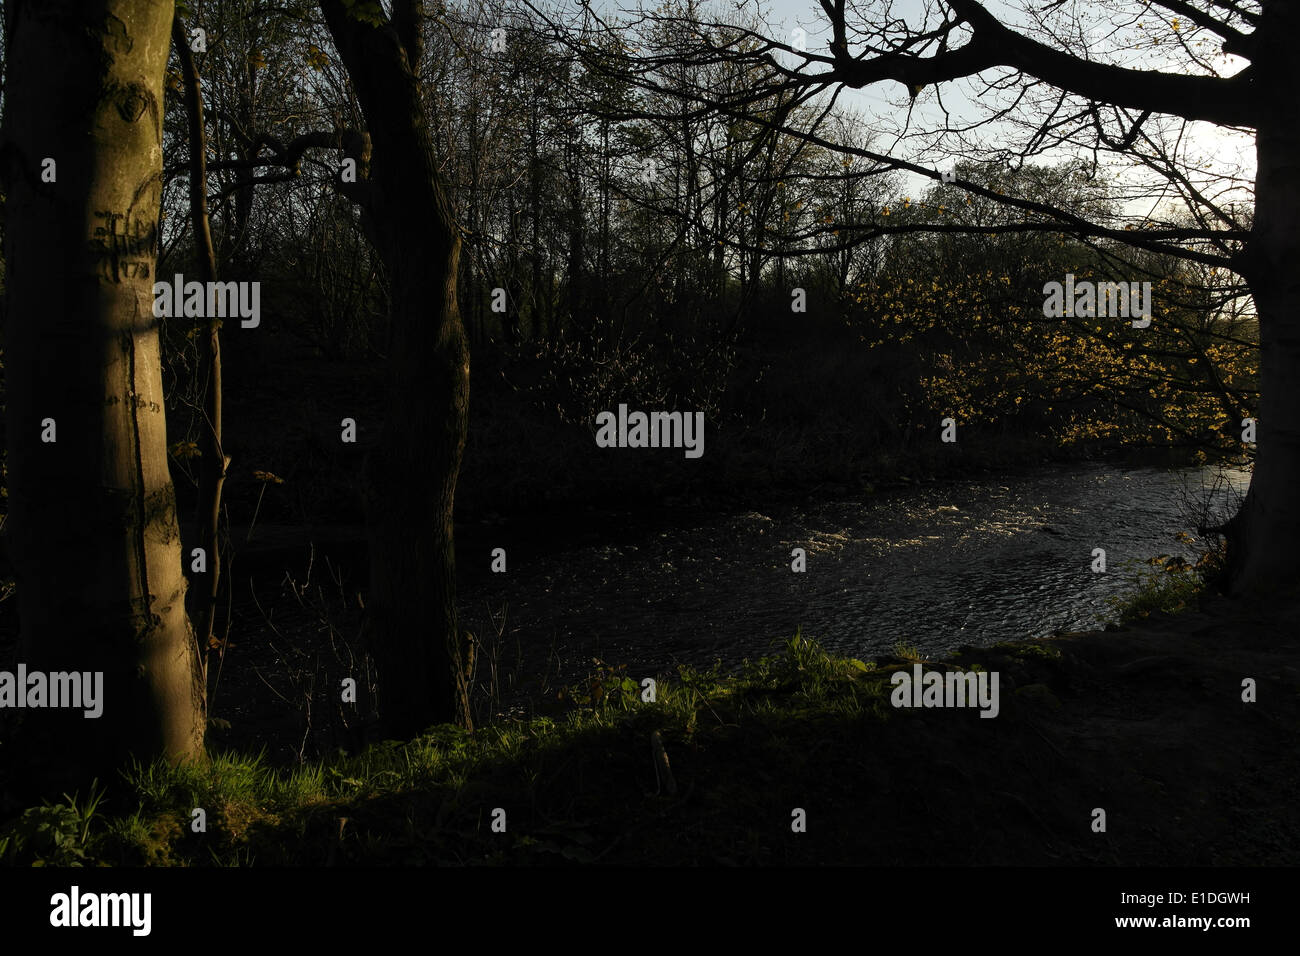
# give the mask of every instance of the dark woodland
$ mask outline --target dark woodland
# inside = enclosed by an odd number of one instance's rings
[[[3,448],[0,548],[0,860],[11,867],[696,866],[1260,867],[1300,863],[1295,736],[1300,726],[1300,494],[1300,58],[1300,7],[1277,0],[1137,0],[587,4],[505,0],[5,0],[0,168]]]

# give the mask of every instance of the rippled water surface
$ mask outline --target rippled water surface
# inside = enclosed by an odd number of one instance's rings
[[[771,515],[754,512],[712,520],[692,529],[660,532],[634,544],[583,547],[555,554],[462,590],[462,607],[468,625],[489,634],[488,612],[506,612],[503,636],[509,646],[550,647],[570,667],[594,657],[660,672],[678,663],[707,664],[720,657],[727,665],[760,655],[799,630],[837,652],[867,657],[905,642],[934,655],[967,643],[979,645],[1094,627],[1109,610],[1106,598],[1132,589],[1131,564],[1158,554],[1192,555],[1174,536],[1194,529],[1207,500],[1218,518],[1247,487],[1246,473],[1193,470],[1133,469],[1095,463],[1037,476],[969,481],[846,500],[812,502]],[[1091,570],[1093,548],[1105,548],[1108,571],[1099,575]],[[807,550],[807,573],[791,572],[791,550]]]

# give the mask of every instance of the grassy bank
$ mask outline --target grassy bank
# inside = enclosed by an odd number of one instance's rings
[[[1236,864],[1300,862],[1300,837],[1292,797],[1299,776],[1296,607],[1266,610],[1214,602],[1174,617],[1157,612],[1127,629],[975,649],[924,668],[982,669],[1000,674],[1000,712],[983,720],[975,709],[894,709],[889,675],[918,661],[907,648],[873,663],[831,657],[802,637],[733,676],[688,671],[658,683],[655,703],[644,702],[637,678],[603,666],[532,719],[503,721],[471,734],[448,728],[282,773],[244,756],[218,753],[206,769],[138,768],[110,788],[29,810],[0,829],[0,859],[9,864],[303,865],[468,864]],[[1242,703],[1242,676],[1258,681],[1258,703]],[[795,808],[806,811],[807,832],[791,831]],[[191,829],[193,809],[205,810],[206,833]],[[1091,829],[1096,807],[1107,813],[1106,832]],[[505,832],[493,831],[494,809],[505,810]],[[669,767],[656,757],[652,737],[662,743]]]

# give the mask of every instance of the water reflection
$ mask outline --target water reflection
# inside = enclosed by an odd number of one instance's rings
[[[905,641],[935,655],[955,648],[1097,626],[1109,598],[1132,588],[1125,564],[1160,554],[1194,555],[1175,535],[1194,529],[1208,500],[1212,515],[1225,515],[1245,490],[1249,475],[1233,470],[1215,490],[1217,470],[1138,470],[1092,463],[1047,475],[933,486],[856,500],[816,502],[773,514],[750,513],[721,518],[693,529],[658,533],[636,544],[591,546],[559,554],[529,568],[512,568],[508,588],[499,579],[461,590],[468,625],[489,634],[484,607],[509,602],[508,646],[555,647],[569,669],[581,669],[593,655],[653,671],[670,670],[675,662],[703,664],[758,656],[799,629],[837,652],[867,657]],[[798,546],[807,552],[807,573],[792,573],[790,551]],[[1108,572],[1096,575],[1091,569],[1093,548],[1105,548]]]

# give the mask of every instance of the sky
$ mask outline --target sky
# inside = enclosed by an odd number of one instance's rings
[[[1184,61],[1176,43],[1182,38],[1208,52],[1218,46],[1208,35],[1189,34],[1187,22],[1164,16],[1158,17],[1134,3],[1073,0],[1057,11],[1063,16],[1078,15],[1090,58],[1120,62],[1133,68],[1178,71]],[[761,10],[772,27],[769,37],[789,41],[796,26],[805,30],[810,51],[824,51],[830,36],[826,18],[815,0],[715,0],[705,6],[719,21],[735,18],[738,7],[748,13]],[[1182,141],[1187,152],[1187,167],[1206,177],[1231,172],[1253,181],[1255,165],[1253,138],[1204,123],[1192,124]],[[842,90],[839,102],[871,118],[873,128],[897,130],[907,115],[908,95],[898,83],[882,83],[863,90]],[[972,121],[988,114],[972,95],[983,90],[979,80],[944,84],[939,91],[943,105],[957,122]],[[866,14],[888,7],[893,16],[921,23],[923,8],[936,6],[921,0],[856,0],[856,8]],[[915,101],[910,118],[912,130],[936,127],[943,114],[934,90],[927,90]],[[1021,142],[1026,131],[1004,124],[986,128],[975,140],[993,150]],[[1142,192],[1137,169],[1113,163],[1108,170],[1118,198]],[[895,149],[881,149],[920,164],[942,169],[950,163],[946,157],[905,143]],[[1026,26],[1025,4],[988,0],[985,5],[1007,25]],[[1122,199],[1124,215],[1140,217],[1169,211],[1156,197]],[[1246,65],[1240,58],[1216,55],[1213,62],[1222,75],[1231,75]],[[1080,153],[1060,148],[1034,159],[1039,163],[1063,162]],[[604,13],[629,6],[627,0],[590,0],[591,9]],[[906,173],[903,188],[918,196],[932,181]],[[1131,15],[1127,24],[1116,25],[1108,10]],[[892,137],[874,143],[875,148],[893,143]],[[1243,192],[1234,198],[1249,201],[1249,195]]]

